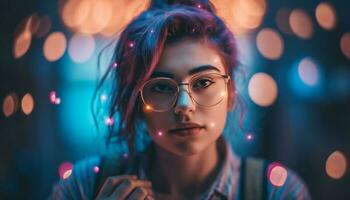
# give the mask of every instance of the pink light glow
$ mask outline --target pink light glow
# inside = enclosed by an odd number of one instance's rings
[[[164,134],[160,131],[156,134],[158,134],[158,136],[162,136]]]
[[[61,103],[61,99],[58,97],[57,96],[56,91],[51,91],[49,95],[50,102],[53,104],[57,105]]]
[[[284,167],[279,163],[275,162],[270,165],[268,169],[268,178],[272,185],[279,187],[283,186],[284,185],[288,175],[287,169]]]
[[[69,178],[72,173],[73,168],[73,164],[69,162],[63,162],[59,167],[59,175],[62,179],[66,179]]]
[[[93,169],[95,173],[98,173],[100,170],[101,169],[97,166],[93,166],[95,167]]]
[[[107,117],[105,120],[105,124],[109,126],[113,125],[114,123],[114,119],[110,117]]]

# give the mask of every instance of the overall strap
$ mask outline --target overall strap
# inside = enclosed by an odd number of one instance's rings
[[[266,164],[264,160],[255,158],[242,158],[241,169],[241,188],[240,194],[242,200],[262,200],[267,199],[267,187]]]

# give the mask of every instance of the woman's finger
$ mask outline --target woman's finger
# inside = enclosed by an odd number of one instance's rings
[[[107,178],[101,188],[96,198],[97,199],[106,198],[104,197],[110,196],[118,184],[120,184],[123,180],[128,179],[135,180],[138,178],[134,175],[122,175],[118,176],[112,176]]]
[[[147,189],[146,188],[138,187],[136,189],[132,191],[131,195],[126,199],[129,200],[145,200],[148,195],[150,195],[147,193],[149,193]]]
[[[124,200],[127,197],[135,190],[141,188],[143,192],[145,192],[147,197],[147,194],[151,194],[151,182],[142,180],[132,179],[125,179],[119,184],[111,195],[112,199]]]

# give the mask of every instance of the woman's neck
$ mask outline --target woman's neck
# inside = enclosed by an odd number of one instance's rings
[[[221,165],[220,162],[224,159],[219,154],[215,143],[201,153],[189,156],[180,156],[169,152],[161,148],[156,146],[155,151],[155,158],[151,168],[151,180],[153,184],[153,189],[157,192],[169,195],[173,197],[184,198],[188,197],[193,198],[198,196],[206,191],[214,180],[219,171]]]

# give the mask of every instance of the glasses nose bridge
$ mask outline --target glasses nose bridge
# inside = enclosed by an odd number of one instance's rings
[[[194,105],[194,101],[192,95],[190,91],[190,84],[188,83],[179,83],[177,84],[178,88],[177,100],[175,106],[176,107],[186,107],[190,106],[190,104]],[[187,93],[188,97],[187,98],[184,96],[180,94],[183,92]],[[187,86],[187,89],[182,87],[182,89],[181,86]],[[189,100],[190,102],[187,101]]]

